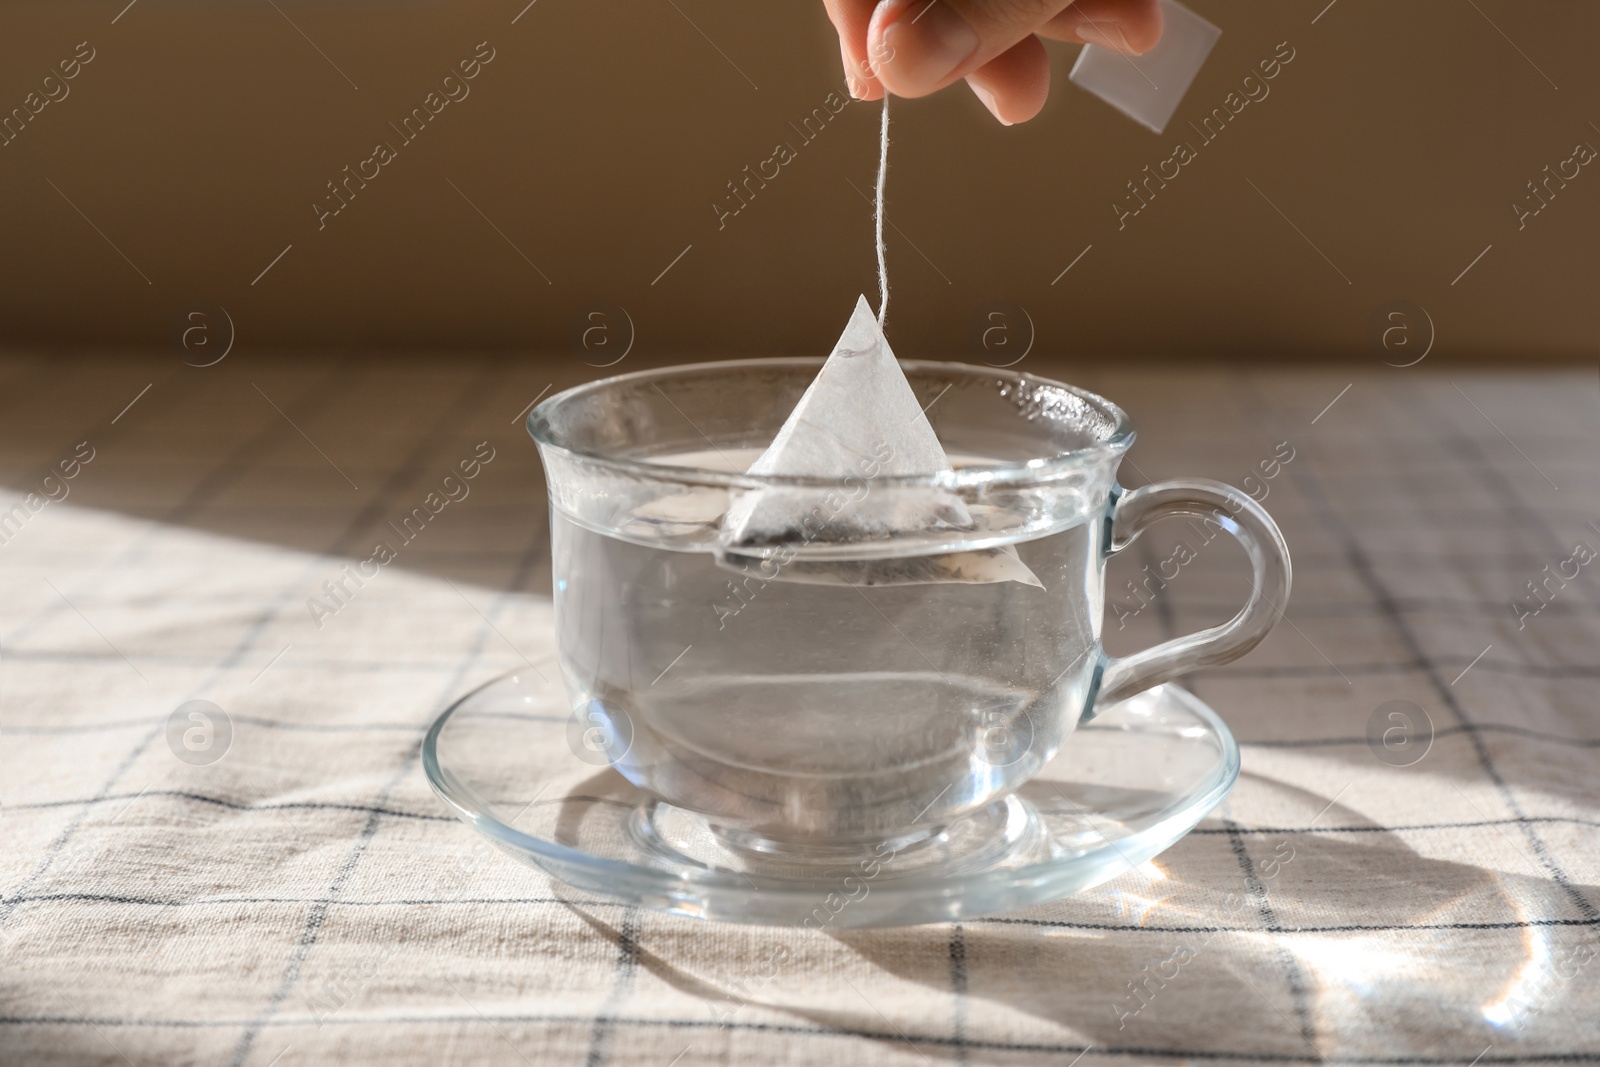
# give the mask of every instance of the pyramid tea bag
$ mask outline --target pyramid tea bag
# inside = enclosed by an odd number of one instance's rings
[[[830,356],[771,443],[749,469],[749,474],[836,478],[931,474],[952,468],[864,297],[860,297],[848,324]],[[925,494],[865,494],[811,534],[816,541],[839,542],[886,539],[898,532],[933,528],[968,529],[972,519],[960,500],[946,491],[929,488]],[[817,489],[773,488],[741,495],[731,508],[723,529],[728,543],[743,547],[790,542],[804,537],[800,521],[827,495]]]
[[[835,348],[770,445],[747,471],[751,474],[848,480],[861,488],[847,497],[828,487],[772,487],[736,494],[723,520],[719,557],[736,568],[766,559],[750,551],[773,546],[871,544],[881,548],[898,536],[937,532],[981,532],[994,508],[969,508],[957,495],[940,488],[873,490],[872,478],[901,475],[930,475],[952,471],[951,464],[864,297],[860,298]],[[977,583],[1012,581],[1044,587],[1010,545],[994,548],[905,557],[846,559],[789,559],[777,570],[776,579],[814,583],[868,585],[944,582]]]

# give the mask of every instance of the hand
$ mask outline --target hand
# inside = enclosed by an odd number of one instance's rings
[[[925,96],[963,78],[997,120],[1008,125],[1031,119],[1041,110],[1049,91],[1050,69],[1041,38],[1095,44],[1135,56],[1155,46],[1163,25],[1157,0],[880,0],[823,0],[839,36],[847,83],[853,96],[863,100],[878,100],[886,93],[909,98]]]

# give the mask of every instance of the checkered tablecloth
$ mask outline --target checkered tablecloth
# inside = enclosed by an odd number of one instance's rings
[[[1580,371],[1085,369],[1031,356],[1030,368],[1099,389],[1131,410],[1142,434],[1122,472],[1126,485],[1188,474],[1250,484],[1283,526],[1295,556],[1294,598],[1278,631],[1245,661],[1191,679],[1242,741],[1244,774],[1227,803],[1155,863],[1070,901],[956,925],[827,934],[700,923],[567,894],[501,856],[473,861],[474,837],[431,795],[418,762],[423,730],[453,698],[505,670],[552,659],[544,484],[518,415],[539,394],[595,375],[573,359],[231,358],[210,369],[121,355],[65,361],[15,354],[0,361],[0,505],[0,575],[0,1064],[669,1064],[1220,1063],[1484,1064],[1600,1061],[1600,715],[1600,568],[1583,557],[1600,543],[1600,381]],[[1157,527],[1113,566],[1110,648],[1123,652],[1230,615],[1248,586],[1236,548],[1208,549],[1147,603],[1121,583],[1170,557],[1184,529]],[[494,456],[375,577],[358,586],[340,576],[487,442]],[[782,945],[789,964],[754,988],[750,968]],[[194,699],[214,704],[209,739],[200,720],[168,721]]]

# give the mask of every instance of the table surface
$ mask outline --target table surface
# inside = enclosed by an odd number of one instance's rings
[[[622,1064],[1231,1063],[1472,1064],[1600,1061],[1600,718],[1595,714],[1600,581],[1574,548],[1600,547],[1599,387],[1593,370],[1431,373],[1416,369],[1083,369],[1033,356],[1028,368],[1102,390],[1132,412],[1142,436],[1122,468],[1126,485],[1190,474],[1238,483],[1253,471],[1294,552],[1295,590],[1283,624],[1248,658],[1189,680],[1241,739],[1244,773],[1228,801],[1150,867],[1048,907],[954,924],[804,937],[789,930],[711,924],[556,894],[543,876],[496,856],[453,885],[475,842],[428,789],[418,761],[423,730],[452,699],[500,672],[552,660],[547,531],[538,461],[517,416],[540,393],[598,375],[574,360],[470,357],[270,360],[238,354],[210,369],[152,357],[0,359],[0,485],[25,508],[0,545],[0,806],[0,1062],[38,1064]],[[1113,565],[1108,645],[1121,652],[1227,617],[1247,587],[1236,548],[1190,564],[1146,610],[1117,589],[1141,567],[1168,558],[1184,531],[1157,526]],[[395,561],[328,617],[307,604],[486,440],[495,458]],[[174,708],[200,698],[223,709],[232,740],[216,762],[183,762],[167,731]],[[754,990],[749,969],[784,945],[791,963]],[[1414,729],[1374,745],[1396,707],[1410,710]],[[1250,909],[1224,909],[1227,894],[1249,895]],[[75,478],[45,481],[64,460]]]

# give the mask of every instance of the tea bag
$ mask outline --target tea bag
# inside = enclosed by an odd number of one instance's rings
[[[760,562],[749,550],[776,545],[802,546],[813,542],[885,546],[897,537],[947,531],[953,534],[984,531],[993,509],[969,509],[957,495],[938,487],[874,489],[871,479],[899,475],[928,475],[952,471],[951,464],[864,297],[860,297],[848,324],[833,351],[772,442],[749,469],[750,474],[836,479],[850,489],[848,495],[834,488],[772,487],[740,493],[733,499],[723,521],[721,539],[726,563]],[[922,556],[849,559],[791,559],[778,570],[778,580],[851,585],[1018,582],[1044,587],[1011,546]]]

